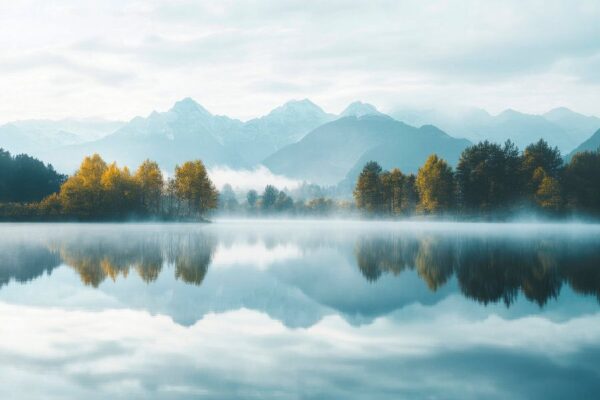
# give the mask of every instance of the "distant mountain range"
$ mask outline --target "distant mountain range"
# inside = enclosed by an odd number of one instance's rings
[[[38,155],[51,149],[55,149],[63,146],[86,142],[100,138],[113,132],[125,124],[123,122],[89,118],[91,119],[65,119],[56,121],[48,120],[27,120],[11,122],[0,126],[0,146],[14,153],[26,153]]]
[[[266,158],[289,145],[297,142],[314,129],[340,117],[327,113],[308,99],[287,102],[264,116],[244,122],[224,116],[213,115],[190,97],[177,102],[168,112],[152,112],[147,118],[137,117],[110,134],[100,139],[83,143],[69,144],[37,153],[41,158],[50,162],[60,171],[73,171],[84,156],[96,152],[108,160],[116,160],[120,163],[134,167],[147,158],[155,160],[167,171],[172,171],[175,165],[189,159],[200,158],[209,166],[227,166],[231,168],[248,168],[258,165]],[[341,116],[383,115],[370,104],[356,102],[351,104],[342,112]]]
[[[574,150],[567,156],[567,160],[570,160],[575,154],[579,152],[590,151],[596,151],[600,150],[600,129],[598,129],[589,139],[585,141]]]
[[[397,110],[389,117],[368,103],[354,102],[338,115],[328,113],[308,99],[290,101],[274,109],[266,115],[245,122],[225,116],[214,115],[191,98],[176,102],[167,112],[153,112],[146,117],[137,117],[128,122],[87,119],[54,121],[42,120],[19,121],[0,126],[0,146],[14,153],[25,152],[51,163],[61,172],[72,173],[84,156],[97,152],[109,162],[115,160],[121,164],[135,167],[147,158],[155,160],[170,174],[175,165],[189,159],[202,159],[208,167],[252,168],[262,163],[275,173],[302,180],[328,185],[354,180],[365,162],[376,160],[385,168],[399,167],[404,172],[415,172],[429,154],[436,153],[455,165],[462,150],[471,143],[487,139],[499,143],[511,138],[521,149],[542,137],[566,154],[575,149],[592,149],[600,139],[600,134],[591,135],[600,128],[600,119],[579,114],[564,108],[559,108],[542,115],[531,115],[508,110],[494,116],[479,108],[453,113],[445,113],[433,110],[425,111]]]
[[[435,153],[455,164],[462,150],[471,143],[464,139],[453,138],[436,128],[431,126],[416,128],[395,120],[385,115],[374,114],[357,117],[353,116],[343,117],[323,125],[308,134],[297,143],[285,147],[267,158],[263,163],[274,173],[326,185],[337,184],[349,174],[358,176],[359,171],[367,161],[374,160],[380,162],[384,168],[398,167],[404,172],[415,172],[431,153]]]
[[[419,126],[426,124],[433,124],[454,137],[463,137],[474,142],[488,140],[501,143],[509,139],[516,143],[521,149],[542,138],[553,146],[557,146],[563,154],[569,153],[582,142],[590,137],[600,126],[600,118],[587,116],[572,111],[566,108],[558,108],[541,115],[525,114],[510,109],[494,116],[481,109],[470,109],[453,112],[442,112],[435,110],[416,111],[412,110],[396,110],[391,115],[395,118],[412,125]]]

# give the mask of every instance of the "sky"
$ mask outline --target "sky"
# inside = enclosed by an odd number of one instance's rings
[[[400,108],[422,109],[477,106],[494,113],[510,108],[538,114],[562,105],[585,114],[600,114],[600,1],[587,1],[477,1],[406,1],[402,0],[338,1],[255,0],[251,1],[133,0],[17,0],[0,2],[0,122],[33,118],[98,117],[127,120],[154,110],[164,111],[180,98],[191,97],[216,114],[224,114],[245,120],[263,114],[288,100],[309,98],[329,112],[340,112],[350,101],[364,100],[387,112]]]

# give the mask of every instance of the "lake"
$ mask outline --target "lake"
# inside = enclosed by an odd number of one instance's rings
[[[0,224],[0,399],[173,399],[198,398],[309,399],[486,398],[511,399],[596,398],[600,389],[600,226],[580,224],[486,224],[323,221],[244,221],[220,220],[210,224]]]

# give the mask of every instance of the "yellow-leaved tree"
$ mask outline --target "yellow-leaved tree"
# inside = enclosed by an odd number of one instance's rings
[[[136,183],[127,167],[120,169],[116,163],[112,163],[106,169],[102,175],[101,180],[104,201],[103,203],[108,214],[115,216],[121,216],[131,214],[137,211],[139,203],[139,192]]]
[[[442,213],[448,211],[454,206],[455,200],[455,188],[454,175],[451,168],[445,160],[441,159],[436,155],[432,154],[418,171],[416,179],[416,185],[419,196],[418,210],[424,213]]]
[[[204,164],[199,160],[195,161],[189,161],[180,166],[176,166],[174,186],[177,197],[186,203],[188,214],[201,216],[207,211],[217,207],[218,199],[218,192],[209,178]]]
[[[134,177],[139,189],[140,200],[143,212],[150,214],[156,214],[160,211],[162,190],[163,192],[164,181],[161,170],[156,162],[148,160],[145,160],[138,168]]]
[[[101,180],[103,175],[107,168],[106,162],[97,154],[84,158],[78,170],[62,184],[60,192],[60,201],[65,212],[70,215],[87,218],[97,215],[104,209]]]

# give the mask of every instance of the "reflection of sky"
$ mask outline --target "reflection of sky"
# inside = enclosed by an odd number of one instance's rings
[[[569,398],[591,395],[598,387],[598,343],[600,339],[600,313],[583,315],[558,323],[534,315],[510,320],[494,315],[473,318],[464,307],[465,300],[452,296],[432,308],[414,305],[391,316],[379,318],[367,325],[355,327],[333,314],[306,329],[291,329],[262,313],[244,308],[206,316],[191,326],[181,326],[163,315],[153,316],[143,311],[109,309],[95,312],[15,305],[0,303],[3,322],[0,328],[0,379],[5,382],[0,387],[1,398],[71,397],[76,398],[155,398],[192,397],[203,394],[213,397],[272,398],[288,397],[293,391],[306,398],[394,398],[398,396],[456,398],[514,398],[515,389],[522,397]],[[27,393],[15,391],[27,387]]]
[[[146,284],[135,272],[103,280],[97,288],[83,285],[77,271],[65,264],[24,284],[12,281],[0,288],[0,398],[199,398],[339,398],[592,398],[600,387],[600,316],[597,298],[578,294],[565,284],[557,299],[552,299],[542,308],[520,295],[509,308],[500,302],[485,306],[461,295],[456,276],[432,292],[414,269],[382,274],[375,282],[367,281],[357,266],[354,252],[357,235],[319,233],[306,223],[296,232],[275,222],[274,232],[257,232],[243,227],[232,234],[217,225],[210,228],[217,238],[210,266],[199,287],[175,278],[174,266],[166,262],[156,280]],[[450,225],[436,225],[437,230],[450,231]],[[287,229],[287,238],[280,236]]]
[[[230,246],[218,245],[211,263],[211,267],[215,268],[222,267],[227,267],[235,265],[248,265],[260,269],[264,269],[274,263],[299,258],[302,256],[299,246],[292,244],[278,244],[271,248],[267,247],[263,241],[256,243],[236,243]]]

